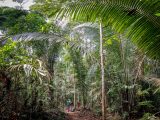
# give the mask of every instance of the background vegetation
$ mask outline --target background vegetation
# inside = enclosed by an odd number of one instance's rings
[[[6,7],[0,7],[0,29],[2,34],[0,40],[0,93],[0,119],[10,119],[14,117],[17,119],[52,119],[56,117],[57,120],[67,119],[64,114],[65,104],[67,99],[71,99],[74,103],[74,108],[76,109],[77,102],[81,102],[81,107],[85,109],[89,109],[99,116],[102,115],[102,119],[139,119],[143,120],[158,119],[160,108],[160,79],[159,47],[160,29],[160,0],[99,0],[101,1],[91,0],[80,1],[72,0],[47,0],[45,1],[37,0],[33,6],[31,6],[29,11],[23,10],[22,6],[18,9]],[[118,115],[122,118],[113,118]]]

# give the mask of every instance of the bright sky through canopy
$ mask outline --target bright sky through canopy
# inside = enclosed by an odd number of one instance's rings
[[[19,6],[20,4],[16,2],[14,2],[11,0],[0,0],[0,7],[4,6],[13,7]],[[29,9],[29,5],[30,7],[33,3],[33,0],[24,0],[23,8],[25,9]]]

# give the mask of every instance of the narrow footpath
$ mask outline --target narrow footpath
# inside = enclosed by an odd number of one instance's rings
[[[69,120],[81,120],[79,116],[79,112],[78,111],[76,112],[69,112],[67,113]]]
[[[67,113],[69,120],[101,120],[99,119],[98,119],[95,117],[89,114],[87,115],[81,115],[79,111],[75,111],[77,112],[69,112]]]

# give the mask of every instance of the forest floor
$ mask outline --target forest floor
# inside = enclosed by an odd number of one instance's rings
[[[85,113],[80,111],[77,111],[73,112],[67,112],[68,119],[71,120],[100,120],[102,119],[98,118],[95,116],[90,112],[85,112]]]

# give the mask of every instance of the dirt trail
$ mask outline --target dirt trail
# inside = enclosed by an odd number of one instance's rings
[[[74,112],[69,112],[67,113],[69,120],[101,120],[99,119],[98,119],[94,117],[89,115],[85,115],[85,116],[80,115],[80,112],[78,111]]]
[[[81,120],[79,116],[79,112],[69,112],[68,114],[67,112],[69,120]]]

